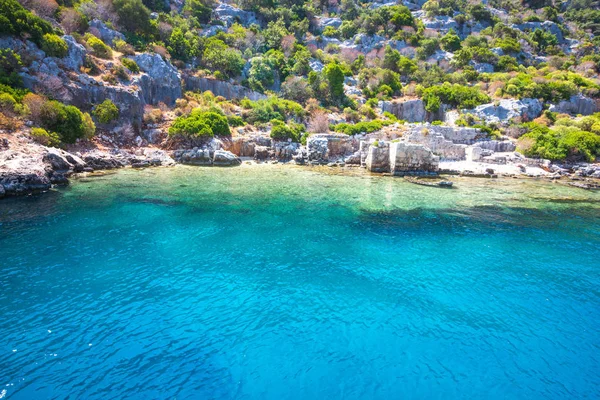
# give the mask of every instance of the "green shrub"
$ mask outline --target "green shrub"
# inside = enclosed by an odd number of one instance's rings
[[[242,117],[234,115],[231,115],[227,116],[227,119],[229,126],[234,127],[242,126],[245,125],[245,124]]]
[[[480,91],[479,87],[473,86],[465,86],[457,84],[451,84],[447,82],[439,86],[434,86],[424,89],[420,88],[422,100],[426,103],[425,107],[427,111],[433,112],[437,111],[442,104],[446,104],[460,108],[465,108],[469,109],[485,103],[489,102],[490,98],[484,93]]]
[[[134,60],[127,58],[122,58],[121,61],[123,65],[133,73],[136,74],[140,72],[140,69],[138,65]]]
[[[41,48],[48,56],[62,58],[66,56],[68,52],[68,46],[66,42],[61,38],[55,34],[51,33],[48,33],[43,35],[41,44]]]
[[[241,102],[242,107],[243,107],[249,111],[244,113],[244,119],[250,123],[267,123],[274,119],[285,121],[291,118],[297,119],[297,120],[305,116],[305,109],[298,103],[291,100],[282,99],[274,96],[272,96],[266,99],[255,101],[254,102],[246,99]]]
[[[32,128],[30,135],[34,141],[45,146],[50,146],[54,147],[60,145],[60,139],[59,135],[54,132],[49,132],[42,128]]]
[[[36,43],[38,46],[42,46],[43,41],[43,36],[54,32],[51,24],[43,19],[35,15],[25,8],[16,0],[0,0],[0,34],[30,36],[32,41]]]
[[[94,54],[98,57],[106,59],[112,59],[112,51],[109,46],[108,46],[100,39],[92,35],[89,35],[86,42],[92,49]]]
[[[111,100],[107,99],[102,103],[96,106],[93,111],[93,115],[96,117],[99,122],[103,124],[107,124],[119,118],[119,109]]]
[[[52,100],[45,103],[41,106],[40,113],[40,117],[43,127],[52,131],[57,132],[60,137],[62,142],[69,143],[73,143],[80,138],[91,138],[95,132],[95,126],[88,113],[84,114],[74,106],[66,106],[56,101]]]
[[[22,65],[20,56],[11,49],[0,49],[0,83],[2,83],[11,86],[22,86],[22,80],[18,73]]]
[[[0,111],[3,111],[14,112],[17,102],[13,96],[11,94],[7,93],[0,93]]]
[[[228,122],[226,117],[215,112],[209,111],[204,111],[200,109],[195,109],[187,116],[182,116],[175,119],[175,120],[169,129],[169,135],[174,136],[178,135],[197,138],[219,136],[228,136],[231,134]]]
[[[391,120],[375,120],[371,121],[365,121],[359,122],[355,124],[341,123],[334,126],[333,129],[334,131],[344,133],[351,136],[365,132],[366,133],[370,133],[381,129],[385,126],[390,125],[395,122]]]
[[[285,140],[292,139],[293,142],[298,142],[301,138],[304,131],[304,126],[300,124],[293,124],[287,125],[283,122],[279,120],[271,120],[272,127],[270,137],[276,140]]]

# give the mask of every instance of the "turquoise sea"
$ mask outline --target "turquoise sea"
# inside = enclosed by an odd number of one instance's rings
[[[600,398],[600,194],[535,180],[494,180],[457,178],[455,190],[421,187],[396,178],[277,165],[245,166],[233,169],[183,167],[131,170],[77,180],[69,187],[38,196],[0,201],[0,399],[593,399]]]

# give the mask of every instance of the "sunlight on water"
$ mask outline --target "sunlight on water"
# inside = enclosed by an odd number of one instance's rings
[[[548,182],[454,178],[456,189],[441,189],[416,186],[400,179],[332,169],[266,165],[231,169],[179,167],[167,169],[124,170],[101,176],[81,178],[69,187],[40,196],[0,201],[0,398],[15,399],[150,399],[295,399],[486,398],[534,399],[599,398],[600,272],[600,194]]]

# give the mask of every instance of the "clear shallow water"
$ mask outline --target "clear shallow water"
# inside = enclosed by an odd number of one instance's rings
[[[422,187],[387,177],[325,175],[324,171],[275,166],[243,167],[235,169],[187,168],[131,170],[77,182],[67,189],[37,197],[0,201],[0,396],[9,399],[379,399],[401,398],[422,399],[555,399],[600,397],[600,195],[552,184],[520,181],[459,180],[457,189],[446,190]]]

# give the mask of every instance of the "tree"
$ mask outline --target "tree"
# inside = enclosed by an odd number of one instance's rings
[[[339,64],[335,63],[330,63],[325,67],[323,71],[328,81],[329,85],[330,94],[333,101],[341,103],[345,97],[344,90],[344,74],[342,69]]]
[[[441,38],[440,43],[442,49],[451,52],[455,52],[461,48],[461,41],[459,36],[455,33],[453,29],[450,29],[448,33]]]
[[[211,0],[186,0],[185,6],[183,10],[186,14],[189,14],[198,19],[199,23],[208,23],[210,20],[212,12],[212,8],[215,2]]]
[[[280,19],[275,22],[272,21],[268,23],[267,28],[263,31],[263,35],[265,39],[266,46],[270,49],[272,48],[277,49],[281,48],[281,40],[286,36],[291,33],[286,29],[284,21]]]
[[[150,21],[150,10],[145,6],[141,0],[113,0],[113,4],[119,20],[119,24],[126,30],[133,33],[148,34],[151,32],[152,28]]]
[[[211,37],[206,41],[203,56],[203,63],[209,68],[220,72],[229,77],[238,76],[242,70],[245,62],[240,51],[235,49],[229,48],[225,42],[214,37]]]
[[[274,73],[273,66],[271,62],[268,58],[264,57],[256,57],[251,60],[251,66],[249,72],[248,82],[251,89],[263,92],[274,84]]]
[[[382,67],[397,72],[399,72],[398,68],[398,64],[402,57],[398,51],[392,48],[388,45],[385,49],[383,61],[382,63]]]
[[[176,27],[172,32],[168,42],[169,42],[169,46],[167,48],[172,57],[184,61],[188,61],[190,57],[191,50],[191,46],[189,41],[185,37],[181,29]]]

